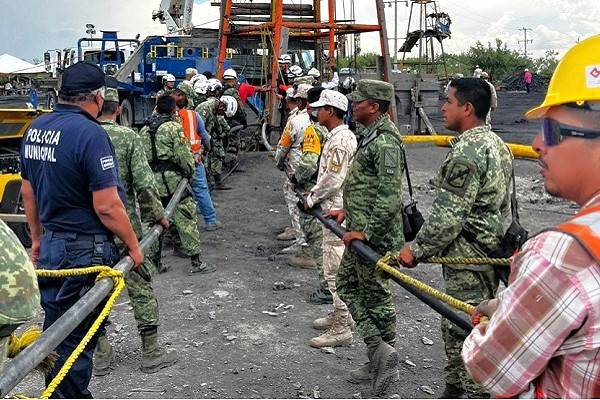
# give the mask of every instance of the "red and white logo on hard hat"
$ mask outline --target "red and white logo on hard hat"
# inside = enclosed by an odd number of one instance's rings
[[[588,88],[600,88],[600,64],[596,65],[588,66],[586,66],[586,83]]]

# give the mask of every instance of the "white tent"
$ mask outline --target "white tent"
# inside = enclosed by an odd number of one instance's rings
[[[5,53],[6,54],[0,55],[0,74],[32,74],[41,73],[45,72],[44,64],[35,65],[13,56]]]

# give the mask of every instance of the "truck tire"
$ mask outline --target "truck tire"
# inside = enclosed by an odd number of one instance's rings
[[[120,125],[127,127],[133,127],[134,123],[134,114],[133,107],[129,99],[124,99],[121,103],[120,108],[121,106],[120,121]]]

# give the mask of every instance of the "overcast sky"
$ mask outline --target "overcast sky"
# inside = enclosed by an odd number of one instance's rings
[[[477,41],[487,42],[499,38],[506,42],[510,48],[522,50],[523,32],[517,29],[524,27],[533,29],[528,32],[528,38],[533,40],[528,49],[534,57],[543,55],[546,50],[553,49],[562,53],[578,40],[600,32],[600,0],[439,0],[439,10],[449,13],[452,19],[452,38],[444,41],[445,51],[454,52],[465,50]],[[166,33],[165,26],[151,19],[152,11],[158,8],[160,0],[21,0],[15,1],[1,0],[3,18],[0,27],[0,54],[8,53],[29,61],[35,58],[40,59],[46,49],[73,47],[79,37],[84,36],[86,23],[92,23],[99,29],[120,31],[120,37],[134,37],[138,32],[142,36]],[[193,18],[194,24],[216,28],[216,22],[206,23],[218,19],[218,7],[211,7],[208,0],[196,0]],[[373,0],[355,0],[357,23],[377,23]],[[398,12],[399,16],[398,29],[400,38],[405,36],[410,8],[399,1]],[[351,0],[337,0],[337,19],[348,19]],[[377,35],[363,35],[362,46],[364,51],[378,51]],[[394,37],[393,7],[386,7],[389,37]],[[309,4],[311,0],[293,0],[297,4],[302,3]],[[236,0],[243,3],[250,0]],[[391,50],[394,44],[390,40]],[[323,9],[327,9],[324,1]]]

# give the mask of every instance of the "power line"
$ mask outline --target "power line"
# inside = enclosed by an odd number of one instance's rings
[[[521,40],[517,41],[520,43],[523,43],[524,47],[524,49],[523,53],[526,58],[528,57],[527,45],[528,43],[532,43],[532,40],[531,39],[527,39],[527,31],[531,31],[532,29],[533,28],[529,28],[523,27],[517,30],[522,31],[523,31],[524,38],[521,42]]]

